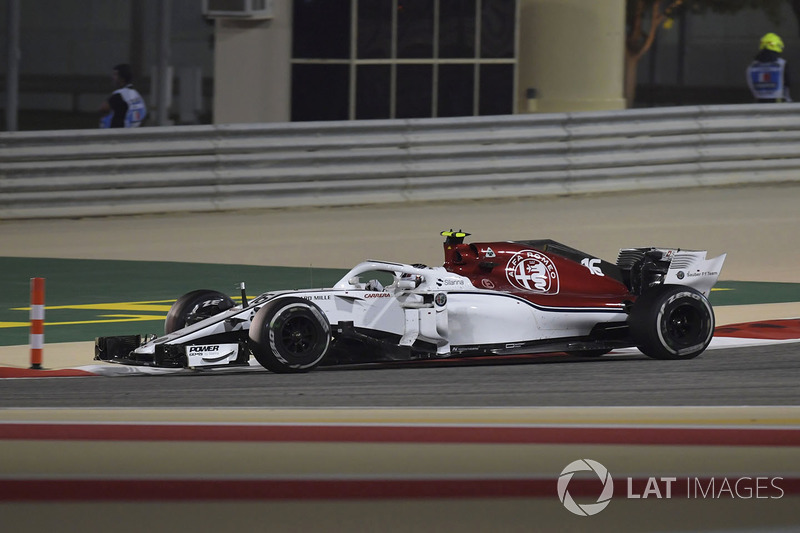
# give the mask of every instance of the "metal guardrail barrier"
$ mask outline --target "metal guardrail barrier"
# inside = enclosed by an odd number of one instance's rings
[[[492,198],[795,181],[800,180],[800,106],[793,104],[752,104],[576,113],[432,119],[164,127],[129,130],[85,130],[0,133],[0,219],[119,215],[186,211],[343,205],[430,200]]]

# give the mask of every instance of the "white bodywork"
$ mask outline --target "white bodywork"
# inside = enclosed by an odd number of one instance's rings
[[[439,267],[425,267],[378,261],[367,261],[356,266],[331,288],[266,293],[254,299],[245,307],[239,306],[175,332],[145,343],[134,351],[143,354],[153,354],[158,343],[190,344],[189,367],[221,365],[234,361],[238,354],[235,344],[198,344],[204,337],[248,329],[257,311],[267,302],[286,296],[305,298],[320,308],[331,325],[352,322],[355,329],[389,333],[399,337],[401,346],[412,346],[417,340],[435,344],[437,356],[445,357],[454,352],[469,351],[470,346],[498,345],[507,349],[514,349],[518,343],[587,335],[597,323],[626,322],[627,314],[621,305],[594,309],[545,308],[510,293],[474,287],[469,279]],[[704,252],[685,252],[673,250],[671,266],[664,282],[690,286],[707,295],[716,280],[725,255],[706,261]],[[385,287],[374,281],[361,279],[365,275],[376,271],[390,274],[393,281]]]

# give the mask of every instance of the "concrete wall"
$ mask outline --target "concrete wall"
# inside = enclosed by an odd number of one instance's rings
[[[519,102],[518,109],[521,113],[528,110],[527,89],[534,88],[537,94],[536,109],[541,112],[553,112],[620,109],[624,108],[623,87],[625,20],[625,0],[520,0]]]
[[[290,0],[276,0],[274,4],[275,14],[274,19],[253,21],[225,19],[217,19],[215,29],[214,72],[214,124],[235,123],[284,122],[290,120],[291,84],[292,9]]]

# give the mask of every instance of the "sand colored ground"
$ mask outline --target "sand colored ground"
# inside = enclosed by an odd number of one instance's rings
[[[239,264],[333,267],[345,268],[367,258],[436,265],[442,262],[440,230],[452,228],[472,232],[471,241],[512,240],[551,238],[604,259],[614,260],[620,247],[656,245],[708,250],[710,255],[729,254],[720,279],[731,280],[800,282],[800,207],[800,184],[777,186],[701,189],[658,192],[522,199],[440,202],[348,208],[312,208],[170,215],[0,222],[0,252],[3,256],[157,260]]]

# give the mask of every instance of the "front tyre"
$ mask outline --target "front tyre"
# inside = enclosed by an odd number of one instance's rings
[[[249,331],[251,351],[258,362],[268,370],[278,373],[291,373],[306,372],[319,365],[328,351],[331,340],[331,329],[326,317],[317,306],[305,299],[292,297],[285,297],[269,302],[260,309],[252,320]]]
[[[235,306],[235,302],[228,296],[218,291],[202,289],[190,292],[178,298],[169,311],[165,323],[165,334],[168,334],[225,311]]]
[[[690,359],[696,357],[706,349],[712,339],[715,325],[714,313],[708,299],[692,288],[676,285],[662,285],[649,290],[637,299],[631,311],[628,321],[632,337],[638,348],[646,355],[655,359]]]

